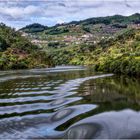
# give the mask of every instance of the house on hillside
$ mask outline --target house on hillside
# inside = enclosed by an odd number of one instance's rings
[[[127,27],[133,28],[140,29],[140,23],[136,23],[138,24],[131,24]]]
[[[31,41],[32,43],[37,45],[40,44],[47,44],[49,42],[45,40],[39,40],[35,39]]]
[[[85,34],[81,36],[81,40],[83,41],[87,41],[91,39],[93,36],[92,34],[88,33],[89,34]]]
[[[21,32],[21,36],[26,37],[28,36],[28,34],[24,32]]]
[[[83,35],[80,37],[84,38],[88,38],[93,37],[93,35],[89,33]]]

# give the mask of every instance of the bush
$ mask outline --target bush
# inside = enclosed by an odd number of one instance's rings
[[[140,35],[136,35],[136,41],[140,41]]]
[[[61,44],[58,42],[49,42],[48,45],[48,47],[54,47],[55,48],[59,46]]]
[[[69,32],[69,28],[68,30],[65,26],[64,28],[53,28],[47,31],[46,30],[46,34],[53,35],[55,35]]]
[[[27,69],[28,67],[28,65],[24,62],[20,61],[22,62],[17,62],[10,65],[9,68],[10,69]]]

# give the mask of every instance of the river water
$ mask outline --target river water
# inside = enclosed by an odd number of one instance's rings
[[[95,73],[93,70],[83,67],[66,66],[68,67],[58,67],[47,69],[17,70],[19,71],[1,71],[0,74],[0,139],[39,139],[46,138],[51,139],[56,138],[71,139],[90,138],[88,139],[101,138],[118,138],[116,139],[125,138],[140,138],[140,120],[139,122],[140,115],[139,111],[140,107],[140,79],[130,78],[111,74]]]

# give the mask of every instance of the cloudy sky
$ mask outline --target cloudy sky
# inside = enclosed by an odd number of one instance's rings
[[[11,26],[15,28],[20,28],[28,24],[35,23],[41,23],[41,24],[50,26],[54,25],[58,23],[68,22],[76,20],[80,20],[92,17],[105,16],[113,15],[117,14],[124,15],[128,16],[134,13],[140,13],[140,0],[0,0],[0,22],[4,22],[5,23],[9,26]]]

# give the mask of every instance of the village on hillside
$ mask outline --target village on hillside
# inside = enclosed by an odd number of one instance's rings
[[[108,25],[102,24],[97,24],[93,26],[92,27],[92,32],[86,32],[81,29],[79,25],[71,24],[73,25],[68,25],[67,27],[69,30],[69,32],[67,33],[58,34],[50,35],[50,34],[45,32],[45,30],[42,34],[42,31],[40,36],[40,33],[26,33],[22,31],[20,31],[22,35],[22,36],[30,38],[30,39],[32,43],[41,47],[43,46],[48,47],[60,48],[63,47],[74,45],[86,44],[87,45],[94,45],[99,42],[103,39],[107,39],[114,38],[115,33],[124,29],[125,28],[133,28],[138,29],[140,28],[140,24],[139,23],[137,24],[130,24],[125,27],[116,28],[116,27]],[[63,24],[58,27],[59,28],[66,28]]]

